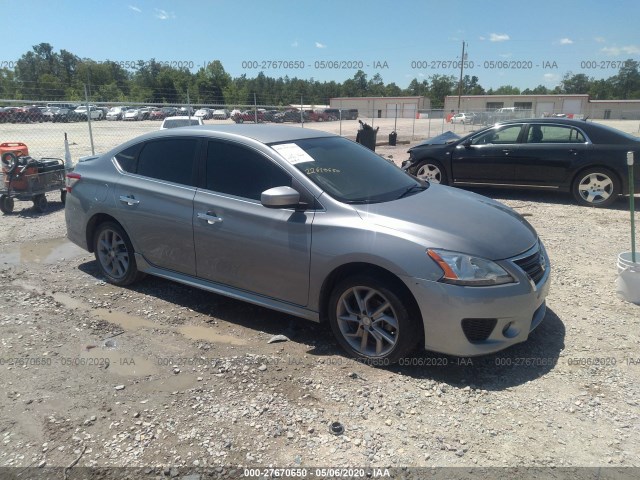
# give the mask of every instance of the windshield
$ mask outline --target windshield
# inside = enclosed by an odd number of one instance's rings
[[[173,120],[165,120],[165,121],[163,125],[164,128],[174,128],[184,126],[194,125],[198,125],[200,124],[198,120],[196,119],[188,120],[190,119],[177,119]]]
[[[353,204],[386,202],[397,199],[413,191],[419,191],[427,185],[406,173],[370,150],[342,137],[304,139],[270,145],[281,155],[303,173],[314,183],[334,198],[340,201]]]

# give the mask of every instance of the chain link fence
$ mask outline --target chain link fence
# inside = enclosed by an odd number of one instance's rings
[[[0,142],[22,142],[28,145],[30,155],[36,158],[43,157],[64,158],[66,133],[73,164],[81,157],[104,152],[123,142],[148,132],[159,129],[164,118],[177,115],[201,119],[205,125],[242,123],[281,124],[324,130],[355,140],[364,122],[377,131],[376,144],[388,144],[393,139],[401,150],[407,144],[450,131],[463,135],[502,120],[531,117],[532,111],[509,109],[486,111],[474,111],[456,114],[439,109],[419,110],[411,118],[401,117],[391,111],[342,109],[302,104],[288,107],[263,105],[193,105],[188,103],[168,105],[161,104],[101,103],[82,104],[62,101],[40,102],[0,100]],[[640,130],[639,120],[596,120],[629,133],[638,134]],[[640,112],[629,112],[628,118],[640,118]],[[549,112],[543,116],[566,116],[559,113]]]

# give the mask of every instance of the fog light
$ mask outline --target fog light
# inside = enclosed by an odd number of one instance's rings
[[[507,338],[512,338],[516,337],[519,333],[519,331],[516,327],[514,323],[515,322],[508,322],[504,327],[502,331],[503,336]]]

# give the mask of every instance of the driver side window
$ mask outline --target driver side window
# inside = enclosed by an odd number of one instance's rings
[[[517,143],[522,127],[521,125],[511,125],[497,128],[493,128],[488,131],[483,133],[472,139],[472,145],[497,144],[513,144]]]

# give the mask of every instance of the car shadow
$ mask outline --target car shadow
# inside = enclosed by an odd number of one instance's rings
[[[534,380],[550,372],[560,360],[560,354],[564,348],[565,328],[560,318],[549,307],[543,321],[526,342],[515,345],[498,353],[476,357],[455,357],[422,350],[390,366],[377,366],[394,373],[418,379],[429,379],[460,388],[467,386],[488,390],[502,390]],[[353,365],[353,370],[368,363],[351,360],[338,346],[327,323],[320,324],[241,301],[157,277],[149,276],[143,280],[126,288],[137,293],[157,298],[194,311],[211,319],[218,319],[249,329],[265,333],[265,345],[272,336],[285,335],[290,341],[310,347],[304,354],[316,357],[344,357],[344,365]],[[78,266],[81,271],[99,280],[104,280],[94,260]]]
[[[579,207],[570,193],[564,192],[541,190],[513,190],[497,188],[488,188],[460,187],[456,187],[491,198],[498,201],[518,201]],[[628,197],[621,196],[612,204],[605,209],[625,211],[629,210],[629,202]],[[640,196],[636,195],[636,202],[640,202]],[[582,208],[591,208],[589,207],[580,207]]]
[[[195,313],[209,317],[205,322],[213,321],[217,319],[250,329],[265,332],[269,338],[265,338],[265,343],[271,336],[282,334],[299,343],[316,345],[316,339],[323,343],[330,343],[334,341],[329,329],[320,324],[253,304],[158,277],[148,275],[143,280],[123,288],[143,295],[147,295],[194,311]],[[94,260],[79,264],[78,269],[100,281],[105,281]]]

